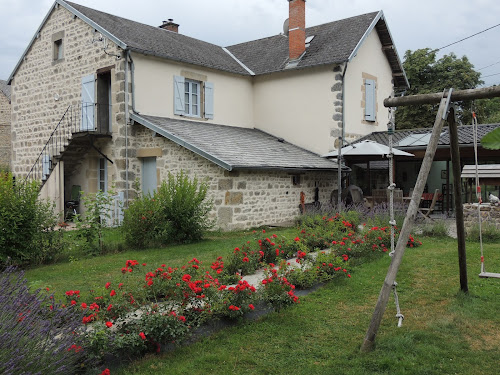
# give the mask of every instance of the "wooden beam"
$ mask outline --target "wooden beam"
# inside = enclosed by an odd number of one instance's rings
[[[417,180],[404,222],[401,230],[392,260],[378,298],[376,306],[368,329],[363,343],[361,347],[361,352],[367,352],[372,350],[374,345],[376,336],[391,292],[396,278],[399,267],[402,261],[408,238],[409,238],[418,209],[423,191],[430,171],[440,135],[445,121],[445,116],[448,106],[446,98],[442,97],[428,146],[426,152]]]
[[[465,231],[461,186],[461,167],[457,125],[455,121],[455,111],[453,107],[449,110],[448,119],[450,142],[450,151],[452,162],[455,211],[457,233],[458,249],[459,271],[460,285],[461,289],[464,293],[468,293],[467,269],[466,256]]]
[[[432,94],[425,94],[402,97],[394,97],[384,99],[384,107],[394,107],[408,105],[435,104],[439,103],[443,97],[443,93],[434,93]],[[488,98],[500,97],[500,85],[485,88],[453,91],[451,95],[451,101],[458,101],[479,99]],[[448,93],[445,93],[445,98],[447,98]]]

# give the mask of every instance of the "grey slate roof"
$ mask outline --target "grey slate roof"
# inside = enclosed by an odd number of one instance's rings
[[[169,31],[130,20],[92,9],[72,2],[65,2],[102,27],[129,46],[132,50],[147,54],[182,62],[189,63],[238,74],[248,75],[250,74],[219,46],[196,39],[177,33]]]
[[[402,130],[396,131],[393,136],[393,143],[395,147],[403,150],[406,148],[417,148],[424,149],[428,146],[398,146],[398,142],[412,134],[418,134],[431,133],[433,128],[417,128],[419,129]],[[473,135],[473,129],[471,125],[462,125],[457,127],[459,145],[465,146],[469,145],[473,145],[474,140]],[[374,132],[356,140],[355,144],[364,140],[371,140],[389,146],[389,137],[387,132]],[[500,126],[500,124],[484,124],[482,125],[478,125],[478,142],[486,134]],[[438,146],[449,146],[450,142],[449,131],[448,127],[443,127],[443,130],[438,142]]]
[[[7,82],[3,80],[0,80],[0,92],[2,92],[9,100],[10,102],[11,96],[11,86],[7,84]]]
[[[346,62],[354,49],[378,14],[378,12],[370,13],[312,27],[306,28],[306,36],[315,36],[297,67],[302,68],[320,65]],[[288,36],[278,35],[262,39],[239,44],[227,47],[236,57],[257,74],[264,74],[283,70],[288,62]]]
[[[133,114],[132,119],[141,124],[219,165],[227,170],[240,169],[263,169],[280,170],[284,169],[297,170],[332,170],[338,167],[337,163],[321,157],[318,155],[286,142],[280,142],[279,138],[275,137],[256,129],[235,127],[160,117]]]

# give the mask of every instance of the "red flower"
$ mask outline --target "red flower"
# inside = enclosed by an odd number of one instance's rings
[[[189,282],[191,280],[191,276],[189,274],[185,274],[182,278],[183,281],[185,282]]]
[[[300,238],[299,237],[295,237],[294,241],[298,242],[299,240],[300,242]]]
[[[87,304],[86,303],[82,303],[81,306],[82,309],[86,309],[87,308]]]
[[[115,290],[111,290],[110,295],[111,297],[116,295],[116,294]]]
[[[178,319],[183,322],[187,321],[185,320],[187,319],[183,316],[179,316],[179,318]]]
[[[113,323],[109,321],[104,324],[109,328],[111,328],[113,325]]]
[[[108,289],[109,289],[109,288],[111,284],[112,283],[108,282],[105,284],[105,288]]]
[[[107,311],[110,311],[112,309],[113,305],[111,304],[107,307]]]
[[[244,262],[249,262],[249,258],[247,257],[245,257],[241,260]]]
[[[110,371],[107,367],[100,375],[110,375]]]
[[[140,332],[139,335],[142,340],[146,340],[146,337],[144,333],[142,332]]]
[[[253,304],[249,304],[248,307],[252,310],[256,309],[255,308]]]
[[[71,302],[71,305],[75,305],[76,303],[75,299],[74,301],[73,299]]]

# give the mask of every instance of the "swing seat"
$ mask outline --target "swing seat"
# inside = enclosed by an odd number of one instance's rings
[[[500,278],[500,273],[482,272],[479,275],[480,278]]]

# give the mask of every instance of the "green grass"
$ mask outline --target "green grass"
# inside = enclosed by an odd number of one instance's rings
[[[467,243],[469,295],[459,292],[459,282],[456,239],[423,237],[423,247],[407,250],[397,278],[401,311],[406,316],[402,328],[398,328],[392,295],[377,336],[375,351],[363,355],[359,351],[390,261],[389,256],[364,264],[353,270],[351,279],[338,280],[302,298],[301,303],[277,313],[272,313],[255,321],[228,328],[188,346],[180,346],[173,351],[159,355],[151,355],[128,364],[119,369],[112,369],[112,374],[130,375],[159,373],[180,374],[352,374],[497,374],[500,355],[500,279],[479,279],[479,243]],[[26,276],[34,286],[49,286],[59,293],[69,289],[88,290],[118,276],[126,258],[154,264],[180,265],[193,256],[205,261],[212,261],[216,256],[229,254],[234,247],[255,236],[250,232],[215,233],[208,240],[195,244],[126,252],[27,270]],[[500,243],[484,245],[487,271],[500,272]],[[293,235],[291,230],[272,230],[278,234]]]
[[[78,249],[80,245],[73,232],[65,233],[67,242],[73,243],[64,253],[67,261],[26,270],[26,276],[32,289],[47,287],[58,296],[62,296],[66,290],[81,290],[82,297],[86,297],[88,291],[103,286],[106,282],[119,279],[121,275],[120,269],[125,266],[126,260],[131,259],[137,260],[140,264],[145,263],[158,266],[164,263],[173,267],[184,265],[189,260],[195,257],[204,262],[212,262],[219,256],[228,256],[236,246],[240,246],[248,240],[254,239],[260,230],[255,234],[251,231],[227,232],[211,232],[207,234],[205,240],[195,243],[183,245],[174,245],[162,248],[154,248],[138,250],[129,250],[118,253],[102,255],[97,257],[86,256]],[[268,231],[291,238],[297,232],[292,228],[276,228]],[[115,244],[119,241],[119,231],[114,230],[106,234],[112,238]]]
[[[138,360],[114,373],[128,375],[159,373],[184,374],[373,374],[497,374],[500,352],[500,279],[478,279],[479,261],[479,246],[468,245],[470,295],[459,293],[459,285],[456,242],[450,239],[423,238],[425,246],[417,249],[408,249],[398,276],[400,305],[405,318],[402,328],[398,328],[392,296],[377,337],[375,350],[367,355],[359,352],[376,300],[390,261],[387,257],[362,265],[353,272],[353,278],[331,283],[314,293],[302,298],[300,304],[278,313],[273,313],[255,322],[248,322],[236,327],[229,328],[189,346],[179,347],[175,351]],[[500,272],[500,256],[497,243],[484,246],[494,267]]]

